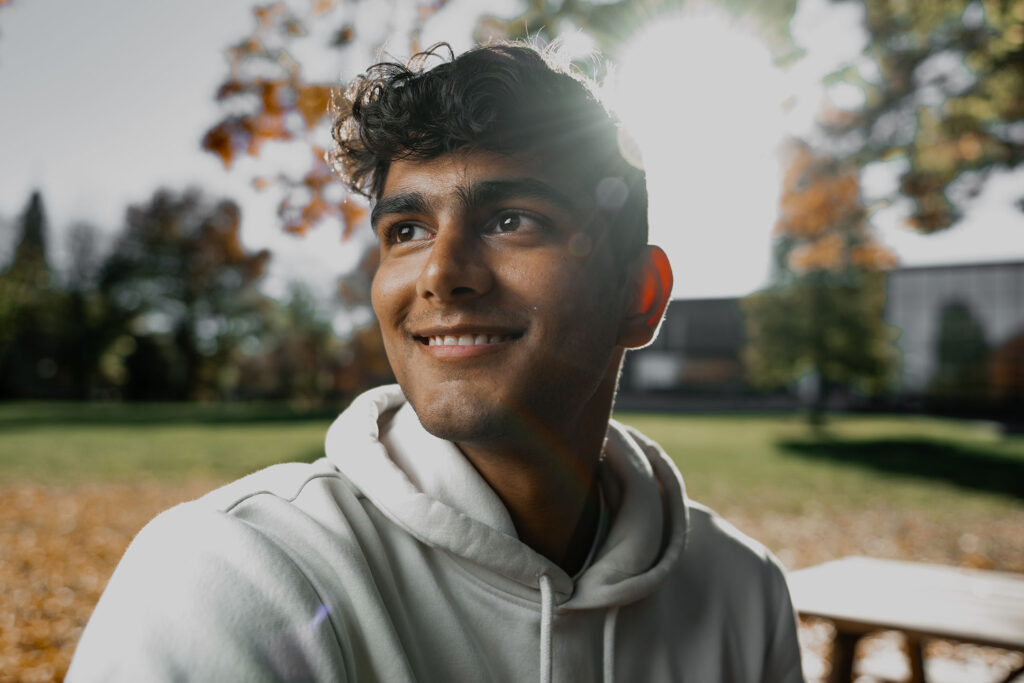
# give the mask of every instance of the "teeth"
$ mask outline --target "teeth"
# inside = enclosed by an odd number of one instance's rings
[[[429,346],[466,346],[492,344],[513,340],[513,335],[487,335],[481,334],[473,335],[465,334],[460,336],[449,335],[428,337],[427,342]]]

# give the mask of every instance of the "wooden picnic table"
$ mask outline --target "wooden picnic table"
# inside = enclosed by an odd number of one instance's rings
[[[856,643],[867,633],[879,630],[899,630],[906,636],[912,683],[925,683],[922,644],[924,640],[937,638],[1024,651],[1024,575],[864,557],[848,557],[790,573],[788,580],[795,607],[801,615],[829,619],[836,627],[829,683],[849,683],[852,679]],[[1007,682],[1024,672],[1022,666],[1006,677]]]

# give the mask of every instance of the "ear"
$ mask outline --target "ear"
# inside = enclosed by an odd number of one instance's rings
[[[628,348],[640,348],[651,342],[657,331],[670,298],[673,281],[672,269],[667,256],[661,248],[653,245],[649,245],[631,263],[626,285],[631,288],[619,333],[619,345]]]

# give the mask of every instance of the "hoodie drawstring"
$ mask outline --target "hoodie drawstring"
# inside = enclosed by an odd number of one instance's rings
[[[541,683],[551,683],[552,671],[552,631],[553,597],[550,578],[545,574],[539,577],[539,585],[541,596],[540,648],[539,658]],[[614,657],[615,635],[619,607],[615,606],[606,612],[603,631],[603,683],[614,683]]]
[[[540,650],[540,683],[551,683],[552,665],[552,626],[553,596],[550,579],[546,574],[542,574],[539,579],[539,586],[541,594]]]
[[[614,657],[615,635],[619,607],[617,606],[607,611],[605,617],[603,635],[603,683],[614,683]]]

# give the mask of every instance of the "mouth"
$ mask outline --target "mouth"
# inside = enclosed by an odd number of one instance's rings
[[[414,339],[424,345],[433,347],[456,346],[481,346],[499,344],[516,340],[522,336],[522,332],[501,334],[473,333],[414,335]]]

